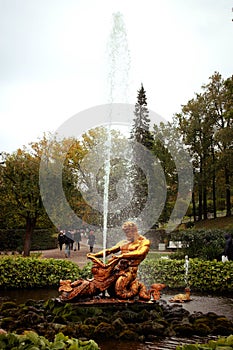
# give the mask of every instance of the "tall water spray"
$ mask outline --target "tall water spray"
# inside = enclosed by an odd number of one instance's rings
[[[108,64],[109,68],[108,77],[109,101],[110,107],[108,119],[107,134],[107,140],[105,144],[105,163],[104,165],[105,169],[104,186],[103,219],[103,249],[105,253],[107,242],[108,213],[109,201],[109,185],[111,166],[111,151],[112,139],[111,135],[112,123],[112,112],[111,105],[116,102],[127,103],[128,101],[128,80],[130,65],[130,56],[128,46],[127,35],[122,14],[119,12],[113,14],[113,24],[107,48],[108,56]],[[106,257],[104,252],[103,259],[105,263]]]
[[[189,265],[189,259],[187,254],[185,257],[184,269],[185,267],[185,275],[184,279],[186,287],[188,286],[188,281]]]

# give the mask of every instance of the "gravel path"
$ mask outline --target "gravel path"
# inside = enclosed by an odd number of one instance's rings
[[[65,259],[70,260],[77,264],[81,268],[82,268],[91,260],[88,260],[86,256],[89,251],[89,246],[81,241],[80,248],[80,250],[76,250],[76,251],[71,250],[70,258],[65,258],[65,254],[64,245],[62,251],[61,252],[59,248],[48,250],[38,251],[42,253],[42,258],[46,258]],[[95,248],[94,246],[94,252],[98,252],[101,248],[96,246]]]

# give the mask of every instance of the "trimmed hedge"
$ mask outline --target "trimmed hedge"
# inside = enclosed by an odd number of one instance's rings
[[[233,289],[233,261],[229,261],[224,263],[216,261],[207,261],[196,259],[189,259],[188,284],[194,290],[202,292],[225,293],[232,293]],[[174,288],[183,288],[186,286],[184,260],[161,259],[157,260],[146,259],[140,264],[139,277],[148,287],[154,283],[164,283],[167,287]]]
[[[52,258],[48,259],[16,257],[12,256],[8,257],[9,256],[0,258],[0,288],[30,288],[41,287],[58,286],[60,279],[69,279],[74,280],[80,277],[80,269],[77,264],[67,260],[57,259]]]
[[[75,280],[81,277],[84,278],[90,277],[90,271],[91,265],[87,264],[85,268],[81,270],[78,265],[68,260],[58,259],[43,259],[30,257],[28,258],[12,256],[8,256],[0,258],[0,288],[30,288],[41,287],[58,286],[60,279],[68,279]],[[189,259],[188,283],[192,290],[203,292],[222,293],[232,293],[233,289],[233,261],[223,263],[215,261],[207,261],[196,259]],[[165,283],[168,288],[182,288],[186,287],[184,260],[158,259],[159,260],[146,259],[141,263],[138,275],[139,279],[143,281],[147,287],[154,283]]]

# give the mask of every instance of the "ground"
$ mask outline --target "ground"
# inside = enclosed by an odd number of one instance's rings
[[[86,256],[89,251],[89,246],[81,241],[80,248],[80,250],[71,250],[70,258],[65,258],[65,254],[64,245],[62,250],[61,252],[59,248],[49,250],[45,250],[41,251],[42,255],[42,257],[46,258],[65,259],[73,261],[75,263],[77,263],[80,268],[82,268],[91,260],[88,260]],[[96,249],[94,246],[94,253],[100,250],[101,248],[96,246]]]

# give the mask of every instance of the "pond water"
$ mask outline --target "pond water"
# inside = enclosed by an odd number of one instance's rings
[[[13,301],[17,303],[18,304],[25,303],[28,299],[39,300],[45,300],[58,297],[59,294],[57,289],[51,288],[39,288],[37,289],[28,289],[4,290],[0,290],[0,304],[5,301]]]
[[[191,313],[200,311],[201,312],[206,313],[210,311],[214,312],[219,315],[224,315],[233,321],[233,297],[220,296],[204,295],[192,293],[191,295],[192,301],[188,302],[182,304],[184,308],[188,310]],[[23,303],[29,299],[40,300],[46,300],[50,298],[57,298],[59,295],[58,290],[53,288],[42,288],[40,289],[32,289],[24,290],[26,289],[16,290],[0,290],[0,303],[9,300],[17,302],[18,304]],[[171,296],[177,293],[170,293],[172,292],[165,294],[164,292],[161,297],[161,301],[168,301]]]
[[[191,313],[199,311],[205,313],[210,312],[215,312],[216,314],[225,316],[233,321],[233,297],[193,294],[191,295],[192,301],[182,304],[183,307]],[[199,337],[195,337],[187,339],[172,337],[170,338],[162,339],[157,341],[141,343],[135,342],[123,342],[111,341],[99,343],[101,350],[109,350],[110,348],[114,348],[114,350],[175,350],[177,345],[184,343],[188,343],[203,342],[207,340]],[[14,290],[0,291],[0,304],[5,301],[14,301],[20,304],[29,299],[40,300],[46,300],[50,298],[56,298],[59,296],[57,289],[46,289],[23,290]],[[169,298],[176,293],[170,294],[172,293],[167,294],[163,293],[160,302],[168,302]]]
[[[119,342],[115,341],[99,343],[101,350],[108,350],[112,348],[115,350],[175,350],[178,345],[186,344],[203,343],[208,341],[209,340],[206,341],[202,338],[198,337],[194,337],[187,339],[188,338],[183,338],[169,337],[171,338],[167,338],[156,341],[150,342],[141,343],[135,342]],[[211,339],[216,339],[216,337],[211,337],[213,338],[208,338]]]

